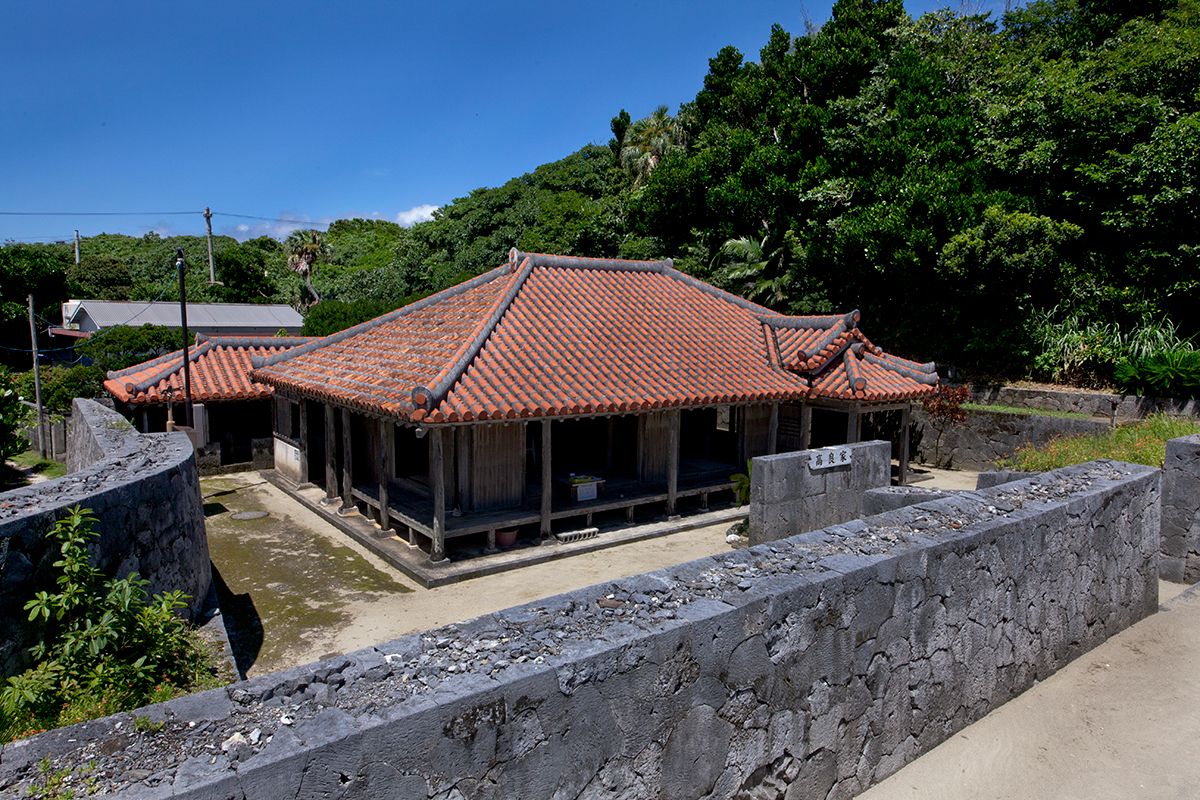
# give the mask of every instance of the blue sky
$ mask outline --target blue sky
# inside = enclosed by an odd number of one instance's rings
[[[709,58],[730,43],[755,61],[774,21],[795,35],[828,18],[831,0],[709,2],[455,2],[164,2],[70,3],[43,0],[5,5],[5,45],[0,51],[0,212],[149,212],[136,216],[0,216],[0,240],[64,239],[80,233],[202,233],[203,217],[163,212],[214,210],[214,231],[242,239],[265,233],[280,236],[299,226],[225,216],[229,213],[320,222],[357,215],[409,222],[479,186],[493,186],[609,136],[609,120],[623,107],[636,119],[664,102],[674,110],[700,89]],[[931,0],[907,0],[906,7],[913,16],[948,4]],[[1002,11],[1004,0],[972,0],[970,7]]]

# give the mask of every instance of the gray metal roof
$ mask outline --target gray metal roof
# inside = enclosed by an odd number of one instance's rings
[[[187,303],[188,327],[195,330],[230,331],[261,329],[274,332],[281,328],[298,330],[303,324],[303,317],[291,306],[283,304],[214,303]],[[79,305],[66,323],[76,322],[83,331],[102,329],[122,325],[140,326],[146,323],[176,328],[180,327],[180,308],[177,302],[132,302],[89,300],[71,300]]]

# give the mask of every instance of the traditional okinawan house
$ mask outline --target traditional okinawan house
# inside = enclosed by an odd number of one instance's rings
[[[271,356],[315,340],[311,337],[211,337],[197,333],[195,346],[188,350],[192,402],[196,411],[197,458],[202,471],[209,472],[239,467],[271,468],[274,451],[275,409],[272,388],[249,378],[251,355]],[[166,431],[169,416],[182,425],[185,418],[185,393],[182,349],[122,370],[109,372],[104,387],[114,397],[114,406],[144,432]],[[287,472],[289,464],[275,463],[280,472]]]
[[[674,516],[684,503],[706,509],[709,493],[731,490],[731,473],[743,471],[748,458],[809,445],[812,408],[838,410],[847,415],[846,440],[857,441],[862,413],[894,408],[907,412],[910,399],[935,391],[938,376],[932,364],[921,365],[885,354],[858,331],[859,312],[830,317],[785,317],[674,270],[670,262],[635,262],[527,254],[512,250],[508,264],[361,325],[275,355],[254,358],[253,380],[272,386],[291,412],[277,414],[276,437],[296,446],[300,481],[324,485],[326,505],[338,503],[343,514],[362,509],[389,531],[394,521],[407,528],[410,544],[428,548],[432,561],[444,559],[448,538],[485,536],[491,549],[497,529],[525,527],[549,538],[555,526],[622,509],[630,520],[636,507],[654,504]]]

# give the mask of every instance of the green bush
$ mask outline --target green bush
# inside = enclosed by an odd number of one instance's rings
[[[1200,396],[1200,351],[1168,351],[1137,360],[1127,360],[1117,366],[1116,379],[1124,392],[1131,394],[1186,398]]]
[[[49,411],[64,414],[70,411],[75,397],[94,398],[103,396],[105,391],[102,385],[106,375],[100,367],[76,365],[68,367],[41,367],[40,374],[43,405]],[[28,402],[33,402],[35,397],[35,387],[34,372],[30,370],[19,375],[18,382],[21,396]]]
[[[996,460],[996,469],[1012,469],[1024,471],[1046,471],[1100,459],[1109,459],[1161,468],[1164,462],[1166,440],[1200,433],[1200,424],[1159,414],[1138,422],[1124,425],[1096,434],[1067,437],[1060,436],[1043,445],[1019,447],[1011,458]]]
[[[1179,336],[1176,324],[1169,319],[1146,316],[1136,325],[1125,330],[1118,324],[1084,319],[1080,314],[1072,314],[1058,319],[1056,310],[1036,316],[1032,335],[1040,350],[1034,361],[1035,371],[1056,381],[1063,381],[1076,385],[1092,387],[1109,385],[1116,378],[1117,365],[1125,361],[1138,362],[1172,353],[1187,353],[1193,350],[1191,342]]]
[[[209,655],[175,611],[185,606],[186,595],[178,591],[148,597],[147,582],[133,572],[127,578],[104,581],[102,573],[89,563],[86,541],[96,536],[89,509],[74,508],[47,534],[63,555],[54,565],[59,571],[57,592],[39,591],[24,607],[31,621],[39,621],[45,626],[40,641],[30,651],[36,665],[7,681],[0,693],[0,742],[41,729],[59,726],[167,699],[212,673]]]
[[[0,464],[6,459],[22,452],[26,445],[17,432],[26,417],[27,409],[20,401],[20,391],[6,367],[0,366]]]

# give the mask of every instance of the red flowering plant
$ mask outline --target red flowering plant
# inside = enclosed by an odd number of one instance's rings
[[[968,417],[961,405],[970,399],[970,391],[966,386],[950,387],[940,384],[936,393],[923,397],[921,401],[930,425],[937,434],[935,442],[934,466],[940,466],[940,449],[945,433],[951,426],[964,423]]]

